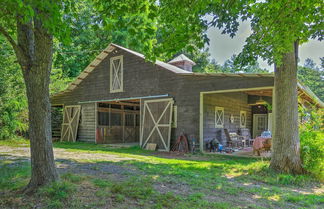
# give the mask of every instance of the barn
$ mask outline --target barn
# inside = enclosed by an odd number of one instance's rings
[[[254,74],[198,73],[192,72],[192,67],[196,64],[183,54],[166,63],[158,60],[154,63],[145,60],[144,55],[112,43],[103,50],[67,88],[67,89],[52,96],[51,100],[53,115],[52,125],[53,137],[58,137],[64,141],[82,141],[109,144],[137,144],[144,148],[149,144],[156,144],[158,149],[164,151],[169,151],[176,138],[182,134],[186,134],[190,140],[196,141],[201,151],[204,151],[206,142],[216,137],[224,145],[228,140],[228,133],[238,133],[247,137],[253,138],[265,130],[272,130],[272,115],[276,108],[273,106],[274,82],[273,74]],[[303,105],[315,105],[323,107],[323,103],[306,87],[298,83],[298,91]]]

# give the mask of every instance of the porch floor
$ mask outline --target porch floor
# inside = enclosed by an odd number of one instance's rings
[[[225,155],[232,156],[249,157],[253,157],[257,158],[266,157],[270,157],[271,153],[272,152],[262,152],[261,151],[260,156],[256,156],[258,155],[253,153],[253,148],[251,147],[245,147],[245,148],[238,150],[232,153],[228,153],[222,152],[223,153],[217,152],[205,152],[208,154],[214,154]]]
[[[129,143],[121,143],[109,144],[105,144],[105,146],[119,148],[127,148],[137,146],[139,146],[139,142],[133,142]]]

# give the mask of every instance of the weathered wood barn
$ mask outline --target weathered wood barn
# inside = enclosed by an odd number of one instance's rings
[[[192,67],[195,63],[183,55],[179,56],[167,63],[159,61],[152,63],[145,60],[144,55],[115,44],[111,44],[96,57],[66,90],[52,96],[51,101],[54,111],[59,112],[57,108],[63,108],[63,117],[55,116],[56,120],[53,120],[53,133],[60,134],[61,140],[72,141],[82,141],[111,144],[116,143],[139,143],[143,148],[149,143],[156,143],[159,150],[170,150],[170,146],[181,133],[187,134],[191,139],[195,139],[203,151],[205,142],[215,137],[222,143],[226,143],[225,129],[232,131],[237,131],[255,137],[265,130],[272,130],[272,113],[277,108],[272,105],[274,78],[272,74],[232,74],[218,73],[212,74],[192,72]],[[298,89],[302,104],[308,103],[323,107],[323,103],[307,88],[299,84]]]

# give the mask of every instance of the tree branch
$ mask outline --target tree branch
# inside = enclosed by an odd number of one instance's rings
[[[4,27],[0,26],[0,33],[3,34],[5,38],[6,38],[13,48],[16,55],[17,59],[20,64],[22,63],[21,60],[22,58],[26,58],[27,57],[25,53],[24,52],[24,51],[16,42],[11,36],[5,29]]]
[[[16,54],[17,54],[17,53],[19,49],[19,48],[16,42],[15,41],[5,29],[1,26],[0,27],[0,34],[1,32],[4,36],[9,42],[12,46]]]

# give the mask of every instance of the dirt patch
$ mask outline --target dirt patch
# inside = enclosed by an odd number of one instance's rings
[[[167,193],[168,192],[172,191],[172,193],[183,196],[188,195],[193,193],[193,192],[190,186],[186,184],[180,183],[174,183],[164,182],[162,183],[156,183],[153,185],[154,189],[163,194]]]

